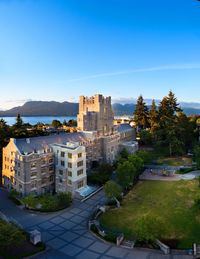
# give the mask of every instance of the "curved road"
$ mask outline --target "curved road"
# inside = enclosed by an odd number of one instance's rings
[[[42,239],[47,245],[48,249],[44,253],[34,257],[36,259],[60,259],[64,258],[93,259],[97,258],[108,259],[114,258],[153,259],[165,258],[168,259],[188,259],[193,257],[186,255],[173,253],[173,255],[163,255],[160,251],[144,249],[139,249],[135,248],[131,250],[115,246],[111,244],[105,243],[90,234],[87,227],[87,223],[89,216],[96,206],[104,203],[104,195],[102,191],[98,193],[83,203],[75,200],[71,207],[65,210],[59,212],[44,214],[29,213],[29,212],[21,209],[14,205],[7,197],[7,193],[4,189],[0,189],[0,211],[8,217],[14,220],[28,231],[38,229],[42,234]]]

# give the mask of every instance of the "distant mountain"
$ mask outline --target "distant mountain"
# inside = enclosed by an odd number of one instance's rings
[[[115,115],[116,116],[129,115],[133,115],[133,113],[135,110],[136,105],[134,104],[125,104],[115,103],[111,106],[113,107],[113,111]],[[184,106],[184,103],[181,103],[181,107],[187,116],[188,115],[200,115],[200,108],[195,108],[187,106]],[[149,108],[151,107],[149,106],[148,106]],[[195,105],[197,105],[196,103]],[[192,104],[191,105],[192,107]]]
[[[22,116],[76,116],[78,112],[78,103],[62,102],[63,103],[52,101],[29,101],[31,102],[26,102],[23,106],[19,106],[5,111],[0,111],[0,116],[15,116],[19,113]]]
[[[62,102],[63,103],[52,101],[28,101],[30,102],[26,102],[23,106],[19,106],[5,111],[0,111],[0,117],[9,116],[15,116],[19,113],[22,116],[76,116],[78,113],[78,107],[79,107],[78,103]],[[132,103],[126,104],[117,103],[112,104],[113,110],[115,116],[130,115],[132,115],[135,109],[136,104]],[[188,105],[184,105],[188,103],[181,103],[182,108],[187,115],[193,115],[200,114],[200,108],[197,108],[196,107],[198,107],[198,103],[195,103],[195,104],[195,109],[191,102],[190,106]]]

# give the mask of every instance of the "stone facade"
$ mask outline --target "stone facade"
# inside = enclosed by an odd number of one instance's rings
[[[16,145],[16,139],[11,139],[7,147],[3,149],[3,167],[2,171],[3,181],[3,185],[8,188],[13,188],[24,195],[31,193],[34,194],[42,194],[48,192],[52,192],[55,190],[54,185],[54,157],[53,150],[49,147],[45,150],[23,155],[21,154]]]
[[[88,98],[81,95],[80,100],[78,122],[79,132],[52,134],[48,136],[36,137],[25,139],[11,139],[8,145],[3,150],[3,169],[2,171],[3,185],[8,188],[12,187],[24,195],[31,193],[37,195],[49,192],[53,192],[70,191],[74,196],[75,190],[87,185],[86,170],[96,166],[100,163],[105,162],[112,163],[118,154],[122,146],[127,145],[130,152],[135,152],[137,148],[130,147],[130,143],[125,144],[126,141],[135,141],[135,130],[128,124],[123,124],[116,126],[113,125],[113,115],[111,105],[111,98],[100,95]],[[77,157],[80,152],[83,157]],[[69,153],[73,158],[68,157]]]
[[[111,133],[113,128],[113,120],[114,118],[112,110],[111,101],[111,97],[104,97],[101,95],[97,95],[90,97],[80,96],[79,103],[78,125],[78,129],[81,131],[97,131],[98,133],[103,135]]]

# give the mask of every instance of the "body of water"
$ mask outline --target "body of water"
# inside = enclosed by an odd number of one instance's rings
[[[38,123],[38,122],[46,124],[51,124],[53,120],[59,120],[62,124],[65,119],[68,123],[68,121],[74,119],[72,120],[76,120],[78,118],[75,116],[31,116],[29,117],[22,117],[24,123],[28,123],[32,125],[34,125]],[[1,119],[4,119],[7,123],[7,124],[11,126],[12,125],[16,122],[16,117],[1,117]]]

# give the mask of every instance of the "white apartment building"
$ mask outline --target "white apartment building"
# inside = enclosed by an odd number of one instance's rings
[[[57,192],[71,192],[74,197],[76,194],[76,190],[77,190],[87,185],[86,164],[86,153],[85,148],[84,146],[80,146],[78,142],[68,142],[65,144],[53,144],[51,145],[53,149],[55,158],[55,188]]]

